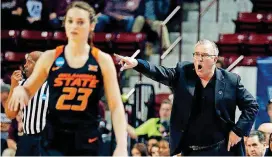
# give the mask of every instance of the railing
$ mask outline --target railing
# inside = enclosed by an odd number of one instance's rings
[[[163,27],[166,27],[166,25],[179,10],[181,10],[181,19],[182,17],[182,3],[181,5],[176,7],[168,16],[162,23],[161,25],[160,40],[160,55],[161,56],[164,54],[168,54],[177,44],[178,43],[181,41],[182,41],[182,19],[181,21],[180,30],[180,34],[179,36],[174,43],[172,43],[168,49],[164,52],[163,51],[162,43],[163,37]],[[179,56],[179,62],[181,59],[181,45],[180,43]],[[160,57],[159,59],[159,63],[161,66],[162,61],[161,57]],[[163,57],[164,58],[166,55]],[[166,52],[168,53],[165,53]]]
[[[162,63],[162,61],[166,56],[167,54],[171,52],[176,45],[180,42],[179,47],[179,61],[181,61],[182,45],[182,29],[183,13],[183,2],[181,2],[179,6],[178,6],[168,15],[166,19],[162,22],[160,32],[160,50],[159,65],[163,64]],[[181,17],[180,23],[181,21],[180,26],[179,37],[172,43],[168,49],[164,52],[162,51],[164,50],[162,46],[163,40],[163,27],[166,27],[166,25],[173,17],[180,9],[180,19]],[[159,87],[161,87],[161,84],[159,84]]]
[[[209,3],[209,5],[202,10],[201,5],[201,1],[198,2],[198,14],[199,12],[198,17],[198,29],[197,40],[200,40],[201,24],[201,19],[210,8],[216,3],[216,22],[218,22],[219,18],[219,0],[213,0],[213,1]]]

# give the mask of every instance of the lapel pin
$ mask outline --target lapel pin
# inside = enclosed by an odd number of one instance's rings
[[[221,95],[222,93],[221,89],[218,93]]]

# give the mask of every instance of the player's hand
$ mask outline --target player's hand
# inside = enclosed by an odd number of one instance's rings
[[[22,80],[23,76],[22,75],[22,71],[20,70],[15,70],[12,75],[11,78],[11,85],[16,86],[18,85],[20,80]]]
[[[22,110],[25,104],[26,106],[29,100],[29,97],[27,93],[27,92],[23,86],[18,86],[14,88],[12,95],[8,103],[8,106],[9,110],[14,111],[18,111],[19,107],[20,107]]]
[[[122,147],[117,145],[117,146],[113,154],[113,156],[128,156],[127,148],[126,147]]]
[[[125,69],[130,69],[136,67],[138,65],[138,61],[135,59],[131,57],[125,57],[120,55],[114,54],[117,59],[120,60],[118,64],[121,64],[122,67],[121,67],[120,71],[127,70]]]
[[[237,136],[232,130],[229,135],[228,148],[227,148],[229,152],[230,150],[230,148],[237,144],[239,141],[240,143],[241,137]]]

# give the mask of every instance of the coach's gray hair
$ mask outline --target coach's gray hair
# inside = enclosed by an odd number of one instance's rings
[[[209,40],[205,39],[201,39],[203,40],[199,40],[196,44],[195,47],[199,46],[197,45],[201,45],[210,46],[211,47],[213,52],[215,53],[213,54],[218,56],[219,52],[217,45],[213,42]]]

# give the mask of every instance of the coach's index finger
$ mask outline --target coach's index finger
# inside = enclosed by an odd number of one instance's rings
[[[118,58],[119,59],[124,59],[124,56],[119,55],[114,53],[114,56]]]
[[[230,151],[231,146],[231,142],[229,141],[228,143],[227,150]]]

